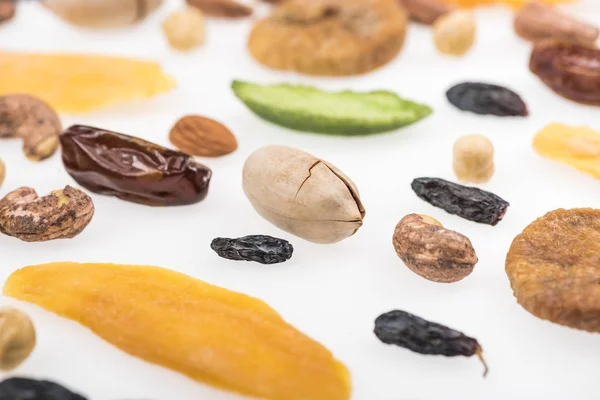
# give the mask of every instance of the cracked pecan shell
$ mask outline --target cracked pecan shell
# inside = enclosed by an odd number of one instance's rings
[[[527,311],[540,318],[563,325],[591,332],[600,332],[600,210],[585,208],[568,210],[560,209],[550,212],[533,222],[519,235],[514,239],[506,258],[506,272],[517,300]]]

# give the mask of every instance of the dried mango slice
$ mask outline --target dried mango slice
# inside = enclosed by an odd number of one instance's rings
[[[472,7],[492,5],[499,4],[504,4],[516,8],[523,6],[532,0],[439,0],[445,3],[463,7]],[[536,0],[549,5],[564,3],[569,3],[575,0]]]
[[[60,112],[71,113],[83,113],[118,103],[140,98],[148,98],[168,91],[175,87],[175,80],[162,72],[160,65],[146,61],[108,56],[68,54],[40,54],[0,52],[0,95],[16,93],[26,93],[43,100]]]
[[[13,273],[5,283],[3,295],[36,304],[59,315],[79,322],[110,343],[130,354],[180,372],[194,379],[219,388],[265,399],[280,400],[346,400],[350,398],[350,378],[347,370],[326,348],[303,334],[284,321],[279,314],[262,301],[245,295],[214,286],[173,271],[156,267],[101,264],[54,263],[27,267]]]
[[[572,166],[579,170],[590,174],[600,179],[600,133],[586,127],[572,127],[565,125],[555,123],[549,125],[537,133],[533,141],[533,146],[537,153],[544,157],[562,162]]]

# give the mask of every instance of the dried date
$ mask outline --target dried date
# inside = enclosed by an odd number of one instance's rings
[[[479,358],[484,366],[484,377],[488,372],[488,367],[482,355],[483,351],[477,340],[455,330],[440,324],[428,321],[415,315],[399,310],[393,310],[379,316],[375,321],[374,333],[383,343],[399,346],[424,355],[463,356],[469,357],[475,355]]]
[[[76,125],[69,128],[60,135],[63,163],[68,172],[79,184],[96,193],[115,196],[123,200],[154,206],[171,206],[193,204],[206,198],[212,173],[209,168],[194,161],[192,157],[182,152],[171,150],[141,139],[118,133],[87,126]]]
[[[531,71],[541,79],[543,83],[559,95],[576,102],[586,104],[600,106],[600,48],[558,41],[544,41],[535,44],[532,52],[529,66]]]
[[[254,261],[263,264],[272,264],[284,262],[291,258],[293,251],[293,247],[288,241],[264,235],[251,235],[235,239],[223,238],[215,238],[211,244],[211,248],[221,257],[232,260],[241,261]]]
[[[418,178],[413,181],[411,186],[417,196],[434,206],[441,208],[450,213],[472,221],[491,225],[495,225],[502,219],[505,214],[507,209],[510,204],[495,194],[474,187],[470,187],[457,184],[438,178]]]
[[[0,382],[0,400],[88,400],[79,394],[74,393],[60,385],[49,381],[24,378],[10,378]]]
[[[526,105],[519,95],[507,88],[500,86],[491,84],[472,82],[466,82],[454,86],[447,91],[446,95],[449,102],[460,110],[467,111],[482,115],[511,116],[528,116],[528,110]]]

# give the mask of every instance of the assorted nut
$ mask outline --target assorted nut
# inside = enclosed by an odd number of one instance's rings
[[[186,0],[188,5],[197,8],[207,15],[216,17],[229,18],[241,18],[250,16],[253,12],[253,9],[235,0]]]
[[[192,49],[203,44],[204,40],[204,18],[202,12],[196,8],[188,7],[187,9],[175,12],[168,16],[163,23],[163,31],[170,45],[175,49],[184,51]]]
[[[445,283],[457,282],[468,276],[473,270],[478,258],[470,241],[466,236],[443,227],[437,220],[425,215],[410,214],[404,217],[396,226],[393,237],[393,242],[396,252],[407,267],[417,274],[431,281]]]
[[[0,1],[0,23],[11,19],[14,17],[16,9],[16,0],[3,0],[5,1]]]
[[[471,11],[457,10],[442,16],[434,22],[433,27],[434,42],[436,47],[441,53],[450,55],[461,56],[468,52],[474,44],[477,30],[475,17]]]
[[[23,139],[23,150],[27,158],[33,161],[39,161],[47,158],[54,154],[59,144],[58,138],[62,128],[60,120],[55,111],[47,104],[41,100],[31,96],[22,94],[14,94],[0,97],[0,137],[11,138],[17,137]]]
[[[162,4],[164,0],[44,0],[44,5],[62,19],[74,25],[97,28],[127,26],[139,22],[145,18]]]
[[[210,157],[217,157],[229,154],[235,151],[238,145],[235,137],[229,129],[222,124],[209,118],[191,115],[193,116],[186,116],[177,121],[171,130],[169,136],[170,141],[177,148],[185,153],[197,156]]]
[[[261,216],[281,229],[312,242],[321,243],[335,243],[353,235],[361,226],[365,213],[358,191],[353,182],[334,166],[303,151],[283,146],[267,146],[256,151],[249,156],[243,167],[243,189],[250,202]]]
[[[429,25],[433,24],[437,19],[444,15],[454,11],[454,7],[437,0],[399,0],[401,5],[407,10],[412,20]]]
[[[13,308],[0,308],[0,370],[5,371],[13,370],[29,357],[36,345],[36,332],[33,324],[31,320],[25,313]]]
[[[0,200],[0,232],[27,242],[38,242],[59,239],[73,238],[83,231],[92,219],[94,212],[94,205],[91,198],[80,190],[67,186],[62,190],[57,190],[46,196],[39,198],[34,189],[23,187],[13,191]]]
[[[494,147],[490,140],[484,136],[480,135],[467,135],[458,139],[455,143],[453,149],[453,169],[459,181],[467,183],[483,183],[489,181],[494,172]]]

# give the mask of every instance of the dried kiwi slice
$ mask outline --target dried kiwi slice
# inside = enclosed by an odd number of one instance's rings
[[[264,86],[235,80],[231,86],[237,97],[258,116],[275,124],[300,131],[346,135],[362,135],[393,130],[419,121],[432,113],[432,109],[425,105],[402,99],[394,93],[386,91],[360,92],[345,91],[337,92],[327,92],[313,87],[284,84]]]

